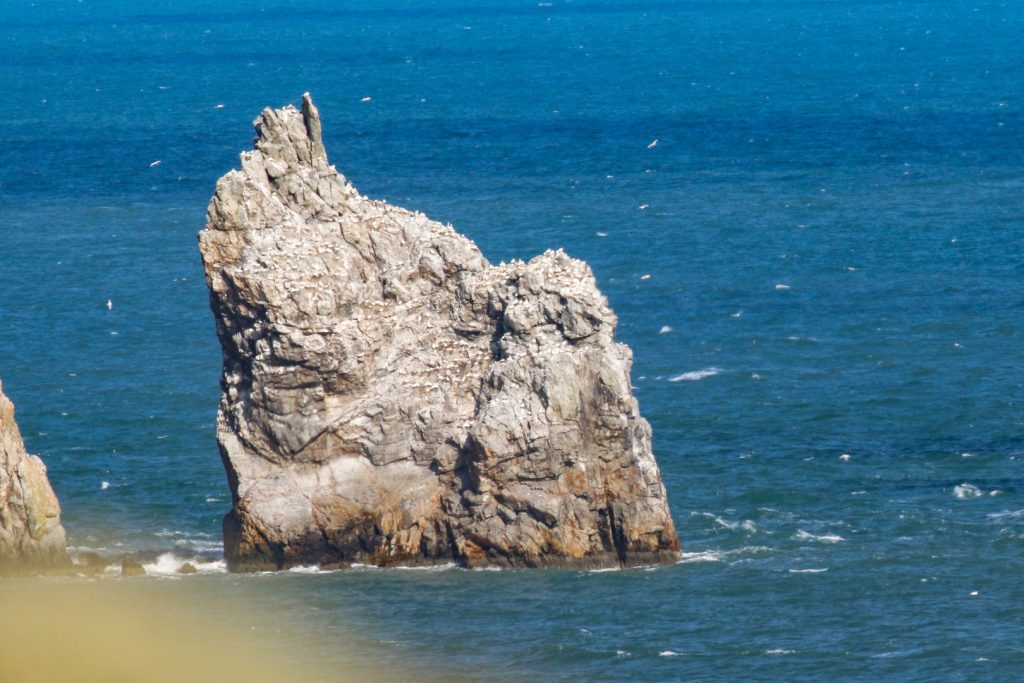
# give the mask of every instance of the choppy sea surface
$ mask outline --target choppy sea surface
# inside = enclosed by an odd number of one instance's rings
[[[181,592],[221,590],[303,624],[324,640],[316,656],[345,669],[330,639],[358,631],[370,661],[502,681],[841,680],[1016,680],[1024,674],[1024,307],[1024,4],[1007,1],[623,1],[608,0],[385,2],[6,0],[0,9],[0,371],[30,451],[43,456],[62,504],[71,547],[109,553],[149,552],[151,573],[169,573],[185,558],[200,559],[201,574],[178,581]],[[655,431],[655,450],[685,550],[678,566],[607,572],[360,569],[235,577],[221,571],[220,519],[231,503],[214,440],[220,358],[195,241],[215,182],[251,144],[251,121],[264,106],[296,103],[308,89],[320,105],[329,157],[363,193],[427,213],[471,236],[494,263],[559,247],[589,262],[620,320],[618,337],[634,349],[634,390]]]

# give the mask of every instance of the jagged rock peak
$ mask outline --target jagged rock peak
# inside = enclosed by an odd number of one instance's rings
[[[363,197],[326,161],[318,111],[307,93],[301,108],[265,109],[256,120],[255,150],[241,155],[241,167],[219,179],[199,242],[224,359],[217,436],[234,503],[224,522],[228,565],[237,570],[281,568],[296,564],[364,562],[380,565],[455,562],[465,565],[605,567],[676,561],[680,547],[651,447],[651,431],[631,393],[629,348],[614,341],[615,319],[587,264],[551,250],[530,260],[492,266],[469,239],[423,215]]]
[[[0,573],[38,570],[67,563],[65,548],[65,532],[60,523],[60,506],[48,480],[45,466],[39,458],[26,453],[20,432],[14,418],[14,406],[4,394],[0,383]]]
[[[327,159],[322,140],[322,131],[319,112],[308,93],[304,93],[302,103],[301,118],[296,116],[294,107],[289,106],[282,110],[276,111],[270,108],[265,109],[255,123],[256,132],[255,147],[267,157],[291,164],[303,164],[318,167],[326,166]]]

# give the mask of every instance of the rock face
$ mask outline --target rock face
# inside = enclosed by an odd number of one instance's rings
[[[0,573],[39,569],[68,563],[65,548],[65,532],[60,523],[60,506],[48,480],[45,466],[39,458],[26,453],[20,433],[14,419],[14,406],[3,393],[0,385]]]
[[[255,150],[241,155],[241,168],[219,179],[199,242],[223,355],[222,394],[218,418],[218,440],[234,501],[224,524],[226,557],[232,570],[276,569],[298,564],[363,562],[381,565],[456,562],[462,565],[608,567],[676,561],[680,547],[651,445],[651,431],[630,391],[630,349],[613,341],[616,320],[587,265],[555,250],[528,261],[491,266],[469,239],[423,215],[362,197],[328,162],[322,141],[320,115],[307,94],[301,108],[265,109],[256,122]]]

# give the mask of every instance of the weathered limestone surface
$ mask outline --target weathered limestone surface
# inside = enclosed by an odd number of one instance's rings
[[[60,523],[60,506],[48,480],[45,466],[39,458],[26,453],[20,433],[14,419],[14,406],[3,393],[0,385],[0,573],[28,571],[66,564],[65,533]]]
[[[587,265],[553,250],[528,261],[491,266],[472,241],[423,215],[363,197],[328,162],[322,142],[320,115],[307,94],[301,108],[265,109],[256,122],[255,150],[241,155],[241,168],[220,178],[199,240],[224,360],[217,434],[234,504],[224,523],[228,565],[235,570],[271,569],[310,563],[402,564],[456,562],[464,565],[602,567],[676,561],[680,547],[651,447],[651,431],[630,391],[630,349],[613,341],[616,320]]]

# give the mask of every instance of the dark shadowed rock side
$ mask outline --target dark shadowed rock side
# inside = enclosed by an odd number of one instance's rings
[[[3,393],[0,384],[0,574],[34,571],[68,564],[65,548],[65,532],[60,523],[60,506],[47,477],[46,468],[40,459],[27,453],[14,417],[14,406]]]
[[[456,562],[468,566],[616,567],[678,560],[679,543],[651,446],[651,431],[630,391],[631,350],[613,340],[616,321],[587,264],[551,250],[527,262],[490,265],[471,240],[423,215],[363,197],[328,162],[322,142],[320,115],[307,94],[301,108],[265,109],[256,122],[255,150],[241,154],[241,167],[219,179],[199,242],[223,354],[222,394],[218,419],[218,440],[234,501],[224,523],[226,559],[233,570],[263,570],[302,564],[370,563],[380,565]]]

